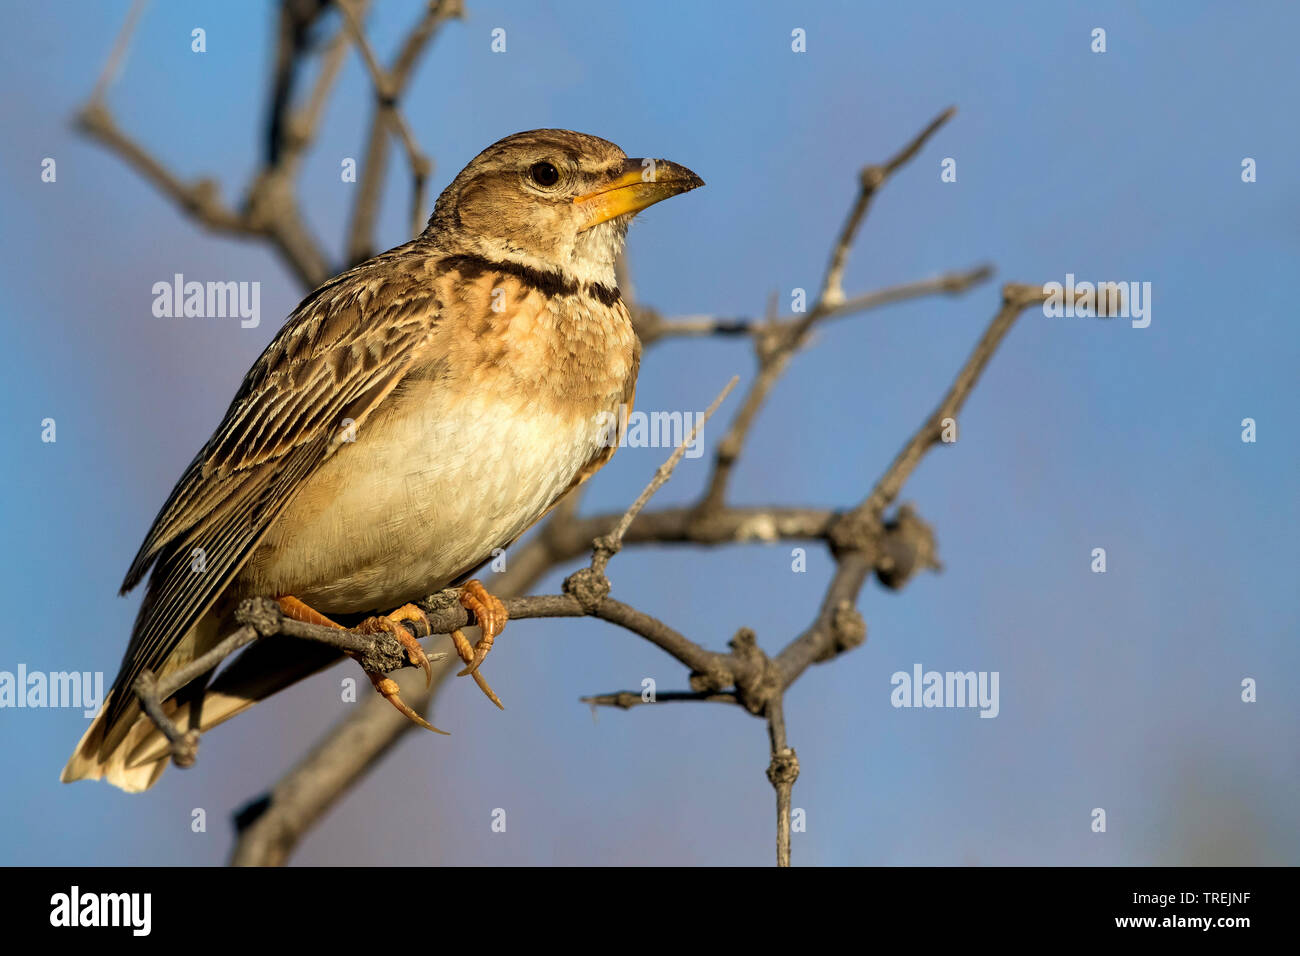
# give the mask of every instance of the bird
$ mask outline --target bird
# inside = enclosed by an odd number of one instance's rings
[[[633,403],[642,349],[616,281],[615,266],[633,216],[648,206],[704,185],[694,171],[665,159],[631,158],[607,139],[567,130],[539,129],[509,135],[480,152],[441,193],[422,234],[325,282],[301,302],[248,372],[218,427],[174,486],[126,574],[121,594],[149,579],[118,676],[60,776],[64,782],[99,778],[130,793],[147,790],[169,762],[170,745],[135,694],[136,681],[146,670],[161,679],[204,654],[232,632],[241,600],[269,596],[292,619],[392,635],[404,644],[408,660],[432,676],[428,659],[402,622],[424,618],[416,599],[453,586],[481,628],[474,646],[458,631],[451,636],[465,669],[498,707],[502,705],[478,669],[508,617],[504,605],[472,575],[608,462],[618,445],[607,424]],[[180,727],[203,732],[338,659],[342,652],[326,644],[281,636],[256,642],[215,678],[211,670],[164,701],[164,712]],[[420,726],[437,730],[400,699],[396,681],[371,673],[374,688]]]

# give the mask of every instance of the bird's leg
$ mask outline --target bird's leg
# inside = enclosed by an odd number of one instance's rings
[[[431,680],[431,666],[422,648],[400,623],[405,620],[423,620],[428,630],[428,620],[418,607],[408,604],[387,615],[367,619],[355,629],[357,633],[370,634],[381,632],[390,634],[402,644],[412,662],[426,671],[426,687]],[[365,671],[375,689],[401,713],[413,722],[435,733],[447,734],[434,726],[401,699],[398,684],[386,675]],[[343,626],[322,614],[295,597],[287,595],[276,599],[285,616],[300,622],[346,630]],[[349,654],[355,660],[359,659],[353,654]]]
[[[471,646],[468,640],[459,629],[450,634],[458,654],[467,666],[457,676],[472,675],[477,685],[498,708],[504,709],[502,702],[479,672],[478,668],[492,647],[496,635],[500,634],[508,619],[508,613],[503,603],[488,591],[478,579],[472,579],[462,586],[459,598],[461,605],[474,614],[482,636],[476,645]]]
[[[297,621],[314,625],[332,627],[338,629],[346,629],[341,625],[307,605],[299,599],[291,595],[285,595],[276,599],[282,612],[285,616]]]

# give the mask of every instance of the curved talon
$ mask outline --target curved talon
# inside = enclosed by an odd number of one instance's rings
[[[504,710],[504,705],[496,693],[495,693],[486,680],[478,671],[474,671],[472,675],[477,685],[484,693],[499,709]]]
[[[400,622],[406,620],[422,620],[426,635],[431,629],[426,616],[416,605],[408,604],[387,615],[367,619],[355,629],[358,633],[369,634],[380,632],[389,633],[403,645],[411,662],[424,670],[428,687],[433,678],[431,665],[423,649]],[[411,721],[433,732],[444,735],[450,734],[435,727],[401,699],[398,683],[385,675],[367,672],[367,675],[378,692]],[[310,607],[296,597],[286,595],[276,598],[283,613],[291,619],[345,630],[343,626]],[[348,654],[356,660],[358,655]]]
[[[488,591],[478,579],[472,579],[462,586],[459,603],[474,614],[482,635],[468,657],[458,641],[457,648],[458,652],[467,665],[457,676],[476,675],[479,667],[492,647],[495,637],[501,633],[508,620],[508,613],[503,603]]]
[[[410,620],[422,622],[426,635],[431,630],[427,616],[420,608],[413,604],[408,604],[388,614],[367,619],[356,628],[357,632],[367,634],[382,632],[390,634],[404,647],[411,662],[423,670],[426,678],[426,687],[431,686],[433,678],[431,663],[420,644],[400,622]]]
[[[475,646],[470,659],[467,663],[467,666],[457,673],[457,676],[477,675],[479,667],[493,644],[490,640],[483,639]]]
[[[449,733],[436,728],[421,715],[401,699],[397,682],[387,676],[375,674],[368,674],[376,690],[383,696],[400,712],[410,720],[426,729],[441,735],[449,735]]]
[[[450,634],[458,654],[464,662],[472,662],[475,655],[474,648],[459,628]],[[504,710],[504,705],[482,675],[476,670],[471,671],[468,667],[456,676],[463,676],[471,673],[477,685],[498,708]]]

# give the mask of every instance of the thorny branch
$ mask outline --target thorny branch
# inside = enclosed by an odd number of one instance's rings
[[[876,193],[956,112],[948,108],[889,161],[860,170],[857,193],[832,247],[818,297],[808,312],[759,319],[692,316],[666,319],[648,305],[632,304],[633,320],[646,347],[677,336],[748,337],[757,358],[758,370],[715,453],[705,491],[694,506],[643,510],[680,459],[685,441],[625,513],[581,517],[577,493],[562,502],[535,535],[512,550],[510,568],[493,582],[515,621],[547,617],[595,617],[655,644],[688,669],[690,690],[660,692],[652,702],[704,702],[737,705],[765,720],[770,740],[769,780],[777,794],[777,865],[789,865],[791,800],[800,765],[787,739],[783,692],[809,667],[863,644],[867,627],[856,607],[861,588],[872,573],[888,588],[899,589],[919,570],[939,567],[933,533],[907,504],[886,516],[915,467],[959,411],[1017,316],[1043,297],[1039,287],[1008,284],[1000,309],[942,400],[859,504],[846,511],[780,505],[740,507],[726,503],[729,480],[752,427],[775,384],[816,324],[929,294],[961,294],[993,274],[987,265],[846,297],[841,286],[849,255]],[[348,265],[373,255],[372,233],[385,178],[388,137],[396,135],[405,149],[412,174],[412,227],[418,232],[431,165],[397,107],[421,56],[444,22],[464,16],[461,0],[433,0],[410,30],[390,68],[384,69],[364,35],[362,0],[283,0],[265,167],[254,178],[238,211],[224,204],[212,179],[186,182],[118,127],[107,105],[107,91],[120,71],[143,3],[136,0],[90,99],[77,117],[82,129],[120,156],[199,224],[219,232],[267,241],[309,290],[337,271],[302,222],[291,186],[319,126],[349,38],[364,60],[377,99],[347,239]],[[762,541],[824,542],[837,563],[812,624],[771,658],[760,648],[753,630],[738,629],[725,652],[712,651],[657,618],[610,597],[607,563],[623,546],[649,543],[723,546]],[[268,865],[285,863],[301,838],[413,725],[376,694],[359,704],[264,796],[240,812],[232,863]],[[323,642],[357,655],[367,669],[395,673],[405,699],[423,713],[437,691],[414,679],[403,647],[388,634],[363,635],[292,621],[272,601],[257,598],[240,606],[237,629],[208,654],[160,681],[146,672],[135,687],[143,705],[168,739],[177,765],[193,763],[198,737],[173,725],[162,703],[192,679],[253,642],[283,635]],[[428,615],[432,634],[443,634],[475,623],[450,588],[417,602]],[[561,594],[522,596],[546,573],[591,551],[591,563],[568,577]],[[305,38],[332,5],[341,7],[343,23],[316,55]],[[293,80],[311,55],[322,58],[315,85],[303,106],[292,105]],[[581,698],[592,706],[631,708],[648,702],[638,692],[622,691]],[[431,654],[439,680],[451,672],[453,654]],[[625,260],[619,262],[619,280],[629,304],[633,297]],[[418,625],[406,622],[416,637],[425,637]]]

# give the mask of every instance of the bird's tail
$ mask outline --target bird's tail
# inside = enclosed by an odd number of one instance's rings
[[[216,678],[206,692],[169,699],[163,705],[164,712],[179,728],[205,732],[251,707],[260,700],[337,661],[340,653],[327,645],[280,636],[253,644]],[[84,779],[101,779],[130,793],[143,792],[157,781],[170,759],[167,739],[134,699],[110,725],[106,718],[115,694],[132,692],[116,686],[107,696],[103,706],[66,765],[60,778],[64,783]]]
[[[141,747],[149,744],[154,734],[165,740],[137,702],[133,700],[111,724],[108,719],[109,709],[116,695],[126,691],[116,687],[106,697],[103,707],[81,739],[59,777],[63,783],[84,779],[103,779],[127,792],[134,793],[146,790],[156,782],[166,765],[164,759],[132,764],[129,758]],[[164,704],[164,711],[175,721],[180,708],[174,700]]]

